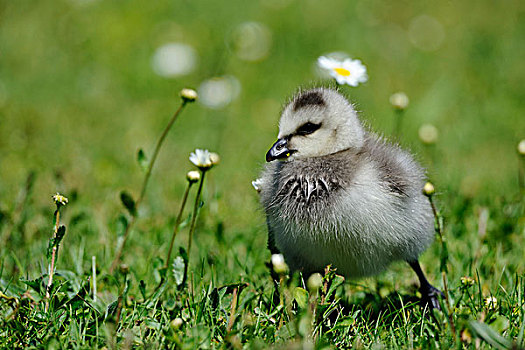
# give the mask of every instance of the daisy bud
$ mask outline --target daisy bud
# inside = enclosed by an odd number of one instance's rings
[[[282,254],[274,254],[271,256],[271,260],[274,271],[279,274],[284,274],[288,271],[288,267],[286,263]]]
[[[195,171],[189,171],[186,176],[187,180],[191,183],[194,183],[199,181],[200,179],[200,174],[199,172],[194,170]]]
[[[430,124],[424,124],[419,128],[418,133],[419,137],[421,141],[425,144],[435,144],[438,139],[438,134],[439,136],[438,130],[434,125]]]
[[[430,197],[435,193],[435,189],[432,183],[428,182],[424,185],[423,190],[423,194],[428,197]]]
[[[525,139],[524,139],[520,141],[517,148],[518,152],[521,156],[525,156]]]
[[[183,320],[179,317],[178,317],[174,319],[170,322],[170,327],[174,330],[178,330],[182,325],[183,324]]]
[[[64,196],[60,194],[57,192],[56,194],[52,196],[52,197],[54,201],[58,208],[60,206],[64,206],[68,203],[68,199]]]
[[[465,277],[461,277],[461,284],[465,286],[471,286],[475,284],[475,280],[472,278],[468,276],[463,276]]]
[[[209,156],[211,162],[214,166],[219,164],[220,162],[220,157],[217,153],[211,152]]]
[[[185,88],[181,90],[180,95],[184,102],[194,102],[197,98],[198,96],[196,91],[192,89],[188,88]]]
[[[407,95],[403,92],[399,92],[392,94],[389,99],[391,104],[395,109],[400,110],[404,110],[408,107],[409,103],[409,99]]]
[[[310,292],[315,292],[321,288],[322,284],[322,277],[320,273],[314,273],[308,278],[307,283],[307,287]]]
[[[129,266],[126,264],[121,264],[119,267],[120,272],[123,274],[127,274],[129,271]]]

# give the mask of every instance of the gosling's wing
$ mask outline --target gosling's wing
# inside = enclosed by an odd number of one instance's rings
[[[373,134],[369,134],[365,142],[363,150],[367,158],[372,161],[375,165],[379,179],[388,190],[391,195],[402,198],[411,197],[419,193],[425,178],[424,171],[414,160],[411,155],[404,151],[396,145],[389,144],[382,139]]]

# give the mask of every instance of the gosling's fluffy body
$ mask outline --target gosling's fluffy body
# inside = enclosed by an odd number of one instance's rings
[[[286,139],[292,154],[286,160],[269,162],[262,174],[261,201],[267,215],[270,249],[281,252],[291,269],[309,273],[321,270],[330,263],[342,274],[351,278],[373,275],[382,271],[392,262],[398,260],[417,261],[418,257],[432,242],[434,233],[432,209],[428,200],[422,193],[425,177],[422,169],[409,154],[398,147],[387,143],[363,128],[352,105],[339,93],[332,89],[319,88],[300,93],[284,108],[280,123],[279,139]],[[312,123],[320,125],[319,129],[308,135],[293,134],[304,123]]]

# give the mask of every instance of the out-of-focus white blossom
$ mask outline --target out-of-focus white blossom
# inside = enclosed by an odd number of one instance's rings
[[[525,139],[523,140],[521,140],[518,145],[517,149],[519,154],[523,156],[525,156]]]
[[[162,77],[172,78],[189,74],[196,68],[197,62],[197,53],[190,45],[179,43],[168,43],[156,49],[152,59],[152,65],[155,72]]]
[[[269,53],[272,41],[272,37],[270,29],[263,24],[258,22],[245,22],[240,24],[233,30],[231,38],[231,46],[236,56],[242,60],[249,61],[260,61],[266,58]]]
[[[414,18],[409,25],[408,32],[409,39],[414,46],[424,51],[434,51],[440,48],[444,41],[445,37],[445,31],[443,26],[436,18],[423,14]]]
[[[433,144],[437,142],[439,134],[438,130],[434,125],[430,124],[424,124],[419,128],[418,133],[419,137],[422,142],[426,144]]]
[[[202,82],[198,89],[199,102],[209,108],[216,109],[224,108],[237,98],[241,90],[240,82],[234,76],[225,76],[221,77],[215,77]]]
[[[393,107],[398,110],[403,110],[407,108],[409,104],[409,99],[407,95],[403,92],[399,92],[392,94],[389,99],[390,102]]]

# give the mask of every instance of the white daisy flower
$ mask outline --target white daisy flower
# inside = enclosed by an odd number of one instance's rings
[[[190,154],[189,160],[200,169],[202,170],[206,170],[212,167],[213,164],[210,156],[210,152],[208,150],[196,149],[195,151]]]
[[[346,84],[355,87],[360,83],[365,83],[368,79],[366,72],[366,68],[359,59],[353,60],[349,58],[342,60],[342,61],[324,56],[318,58],[318,66],[328,71],[331,76],[335,78],[338,84]]]

